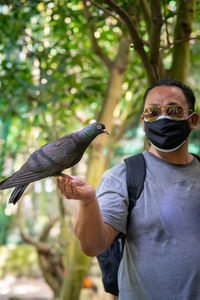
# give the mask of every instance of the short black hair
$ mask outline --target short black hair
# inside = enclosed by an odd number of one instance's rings
[[[164,78],[166,79],[162,79],[150,86],[146,91],[143,98],[143,104],[145,105],[146,98],[149,93],[154,87],[159,86],[175,86],[180,88],[183,92],[185,96],[186,100],[188,104],[189,110],[190,108],[193,112],[194,111],[195,101],[195,97],[193,92],[191,88],[190,87],[186,85],[181,82],[171,78]]]

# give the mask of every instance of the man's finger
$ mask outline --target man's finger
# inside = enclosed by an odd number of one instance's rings
[[[62,185],[64,181],[64,178],[62,177],[58,177],[57,179],[57,183],[60,190],[62,187]]]

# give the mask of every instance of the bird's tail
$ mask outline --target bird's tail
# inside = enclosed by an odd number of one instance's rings
[[[27,188],[28,184],[24,185],[22,185],[15,188],[10,197],[9,202],[10,203],[16,204],[18,200],[19,200],[26,188]]]

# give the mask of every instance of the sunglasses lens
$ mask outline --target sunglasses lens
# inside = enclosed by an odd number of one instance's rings
[[[167,105],[165,108],[166,113],[171,119],[176,120],[181,120],[184,116],[184,112],[183,108],[179,105]],[[152,105],[145,109],[143,115],[146,120],[152,122],[156,120],[161,114],[161,107],[158,105]]]
[[[183,108],[179,105],[168,105],[166,108],[166,112],[171,118],[175,120],[179,120],[183,118],[184,114],[184,112]]]
[[[155,121],[159,116],[161,114],[161,110],[160,106],[156,105],[152,105],[145,109],[143,114],[146,120],[150,121],[151,122]]]

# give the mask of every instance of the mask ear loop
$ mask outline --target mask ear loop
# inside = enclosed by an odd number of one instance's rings
[[[194,111],[185,119],[187,120],[192,117],[193,114],[195,114],[195,111]],[[193,127],[193,130],[196,130],[198,126],[199,125],[197,125]],[[190,123],[189,124],[190,126]]]
[[[195,112],[194,111],[185,119],[188,120]]]

